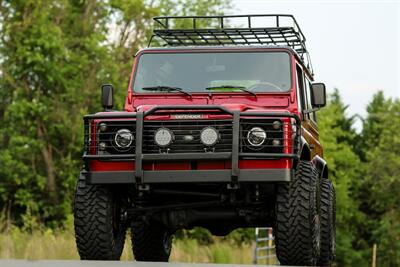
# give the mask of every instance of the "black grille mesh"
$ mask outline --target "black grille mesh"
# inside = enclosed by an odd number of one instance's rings
[[[232,121],[229,120],[181,121],[144,121],[143,142],[143,153],[158,153],[162,152],[175,153],[192,153],[209,151],[220,152],[230,152],[232,149]],[[220,138],[216,145],[211,148],[209,148],[201,143],[200,137],[201,131],[207,127],[213,127],[220,133]],[[155,132],[160,128],[166,128],[173,132],[175,139],[167,148],[161,148],[155,143],[154,138]],[[184,136],[193,136],[193,141],[185,141]]]

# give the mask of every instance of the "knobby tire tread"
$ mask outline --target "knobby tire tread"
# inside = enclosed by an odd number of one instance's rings
[[[168,232],[168,231],[162,224],[153,222],[147,222],[142,220],[132,221],[131,234],[132,248],[134,256],[137,261],[167,262],[169,258],[171,252],[172,242],[172,236]]]
[[[115,235],[113,229],[113,199],[112,192],[105,187],[96,185],[87,185],[84,180],[79,180],[76,189],[74,203],[74,219],[75,237],[79,255],[82,260],[119,260],[124,246],[125,238],[125,229],[123,229]]]
[[[336,201],[335,190],[331,181],[327,179],[323,179],[321,182],[321,242],[320,255],[318,265],[325,266],[329,266],[335,257],[335,240],[336,240],[335,236],[336,228],[335,224],[336,216],[335,217],[336,211]]]
[[[278,259],[282,265],[304,265],[311,266],[316,264],[319,252],[319,228],[317,204],[317,187],[318,177],[317,172],[311,162],[302,160],[299,163],[294,176],[291,182],[279,185],[276,204],[276,223],[274,231],[275,233],[276,251]]]

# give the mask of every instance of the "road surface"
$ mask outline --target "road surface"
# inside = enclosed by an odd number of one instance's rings
[[[254,267],[254,265],[247,265],[225,264],[201,264],[179,263],[166,263],[144,262],[133,262],[126,261],[122,262],[112,261],[114,262],[106,261],[86,261],[64,260],[0,260],[0,267]],[[266,265],[256,265],[259,266],[268,266]]]

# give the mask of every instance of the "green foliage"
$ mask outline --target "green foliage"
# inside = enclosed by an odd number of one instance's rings
[[[182,240],[189,239],[193,239],[198,241],[202,245],[207,245],[214,244],[216,240],[212,235],[207,229],[196,227],[190,230],[180,230],[175,233],[175,238]],[[237,246],[245,244],[251,244],[255,239],[255,235],[254,228],[240,228],[233,231],[226,236],[222,237],[222,240],[229,242],[233,245]]]
[[[362,132],[358,135],[352,127],[354,118],[346,115],[346,107],[341,100],[337,89],[332,95],[328,106],[319,113],[319,128],[325,156],[329,166],[330,179],[332,179],[335,185],[337,196],[337,266],[365,266],[370,264],[372,247],[375,242],[378,246],[378,266],[398,266],[400,262],[400,223],[399,191],[400,181],[399,171],[400,165],[400,139],[397,129],[400,124],[400,107],[399,100],[386,99],[381,91],[376,94],[367,108],[368,116],[363,122]]]
[[[352,123],[352,119],[345,114],[346,108],[340,97],[337,89],[331,96],[329,105],[318,113],[319,123],[318,125],[322,144],[324,149],[324,157],[328,164],[329,168],[329,178],[333,181],[336,191],[337,205],[337,240],[337,262],[339,266],[363,266],[367,263],[363,257],[364,245],[357,235],[358,227],[363,221],[363,215],[358,209],[359,204],[355,196],[360,178],[359,174],[362,166],[358,156],[353,150],[352,145],[355,133],[351,127]]]
[[[81,117],[86,113],[95,111],[97,105],[92,96],[98,96],[98,85],[106,78],[99,62],[106,62],[109,57],[107,49],[100,44],[104,37],[100,38],[97,29],[85,30],[95,25],[104,25],[106,21],[93,16],[91,7],[74,2],[30,1],[2,3],[1,11],[4,16],[4,29],[1,33],[1,54],[6,55],[1,64],[1,75],[5,77],[0,84],[1,91],[11,90],[11,100],[4,110],[0,135],[3,148],[0,153],[0,158],[4,164],[0,167],[1,183],[0,188],[7,188],[2,199],[1,206],[5,206],[9,213],[15,216],[14,220],[20,221],[19,215],[28,209],[43,221],[55,222],[71,212],[71,195],[79,167],[82,135]]]
[[[368,115],[364,123],[361,135],[365,143],[363,147],[362,154],[365,158],[365,163],[364,182],[360,193],[361,209],[367,216],[366,237],[370,244],[373,243],[378,243],[378,262],[380,266],[400,266],[400,203],[399,199],[400,193],[400,136],[398,133],[398,127],[400,124],[400,100],[385,99],[382,92],[378,92],[374,97],[372,101],[367,108]]]
[[[187,1],[148,1],[144,0],[126,1],[114,0],[110,1],[90,0],[86,1],[66,0],[55,1],[43,0],[37,1],[0,1],[0,124],[0,210],[6,219],[20,225],[24,223],[24,213],[36,218],[39,222],[54,226],[62,222],[66,215],[71,213],[71,204],[75,183],[81,164],[81,156],[83,136],[82,115],[99,111],[99,86],[104,83],[113,83],[117,89],[117,108],[122,109],[126,92],[124,88],[128,82],[133,56],[139,48],[144,46],[152,28],[152,17],[169,11],[171,5],[175,13],[196,14],[207,14],[225,6],[225,1],[214,0],[206,5],[201,1],[190,1],[191,7]]]

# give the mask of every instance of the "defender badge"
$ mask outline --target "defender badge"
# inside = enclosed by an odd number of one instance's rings
[[[171,115],[172,120],[173,119],[178,119],[176,120],[183,119],[201,119],[206,118],[206,115],[200,114],[175,114]]]

